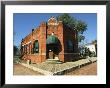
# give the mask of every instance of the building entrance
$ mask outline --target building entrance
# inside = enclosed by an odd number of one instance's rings
[[[58,46],[53,44],[49,44],[51,45],[47,45],[47,55],[48,59],[53,59],[58,58]]]
[[[46,48],[47,52],[47,58],[51,59],[55,59],[57,57],[58,59],[58,55],[59,49],[58,50],[59,46],[59,42],[58,38],[54,35],[54,33],[51,34],[53,35],[47,36],[46,42],[47,48],[46,46],[47,50]]]

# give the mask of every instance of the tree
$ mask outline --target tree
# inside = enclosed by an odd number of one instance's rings
[[[14,45],[14,57],[16,55],[17,51],[17,46]]]
[[[73,29],[74,29],[74,27],[76,20],[75,18],[70,16],[69,14],[65,13],[64,14],[57,16],[57,20],[60,21],[64,22],[62,23],[64,24]]]
[[[20,62],[20,53],[19,46],[18,48],[15,44],[13,47],[14,53],[14,57],[13,62],[16,63]]]
[[[72,29],[77,31],[78,33],[78,42],[80,42],[85,39],[85,35],[84,37],[83,32],[87,30],[87,24],[84,22],[80,20],[75,19],[75,17],[70,16],[68,13],[64,13],[64,14],[57,16],[57,20],[60,21],[64,22],[62,23],[64,24],[71,28]]]
[[[97,40],[96,39],[92,41],[93,44],[97,44]]]
[[[14,56],[21,54],[20,53],[19,48],[18,47],[14,45]]]
[[[85,39],[85,35],[84,37],[83,35],[78,33],[78,42],[80,42]]]

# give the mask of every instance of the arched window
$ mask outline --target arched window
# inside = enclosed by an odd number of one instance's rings
[[[67,43],[67,51],[69,52],[73,52],[73,42],[70,40],[68,40]]]
[[[24,45],[24,54],[26,54],[26,45]]]
[[[33,53],[39,53],[39,45],[38,40],[36,40],[33,45]]]
[[[23,46],[21,44],[21,54],[23,54]]]
[[[26,53],[27,54],[28,53],[27,48],[29,46],[25,45]]]
[[[27,54],[27,45],[24,45],[24,54]]]
[[[26,54],[26,45],[24,45],[24,54]]]
[[[23,44],[23,54],[25,54],[25,46]]]

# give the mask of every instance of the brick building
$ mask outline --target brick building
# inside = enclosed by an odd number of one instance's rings
[[[22,59],[27,60],[31,60],[32,63],[40,63],[46,61],[48,59],[60,59],[58,60],[64,62],[68,61],[72,61],[76,60],[77,55],[78,56],[77,52],[78,54],[78,50],[77,33],[75,31],[64,25],[61,21],[57,21],[54,17],[52,17],[47,21],[49,22],[42,22],[39,27],[35,28],[37,29],[32,29],[32,32],[23,39],[22,38],[21,45],[21,51]]]

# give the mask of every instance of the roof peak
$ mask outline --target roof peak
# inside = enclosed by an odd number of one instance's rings
[[[52,20],[56,20],[57,19],[53,16],[51,16],[48,21]]]

